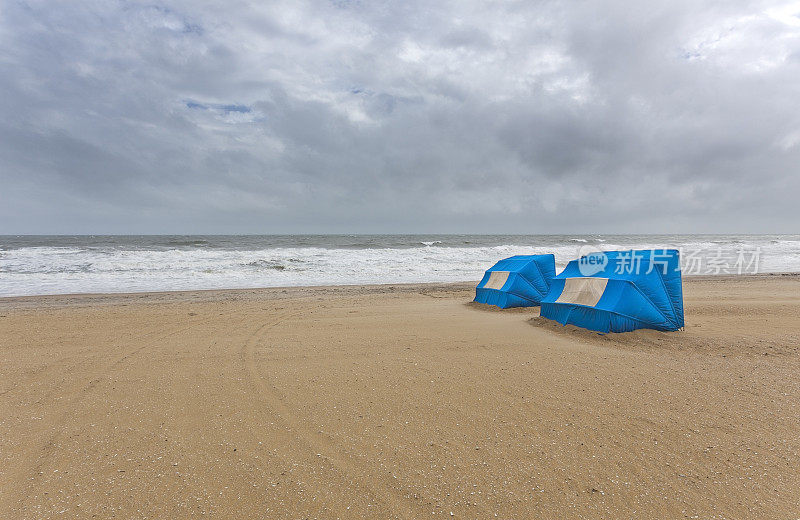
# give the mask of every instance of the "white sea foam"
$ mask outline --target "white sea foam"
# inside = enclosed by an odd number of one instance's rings
[[[339,246],[335,247],[259,247],[250,249],[237,242],[236,248],[208,247],[208,241],[185,242],[180,247],[62,246],[19,246],[0,250],[0,296],[68,293],[149,291],[347,284],[477,281],[486,269],[498,260],[512,255],[554,253],[559,269],[575,257],[586,242],[566,238],[541,240],[542,245],[519,245],[511,243],[456,247],[448,244],[471,243],[476,239],[458,237],[458,240],[416,240],[400,247]],[[671,242],[656,240],[652,237],[620,237],[608,236],[605,243],[594,237],[588,238],[603,250],[676,247],[681,248],[685,274],[714,274],[715,265],[726,264],[718,273],[737,273],[736,260],[743,260],[739,270],[745,273],[800,271],[800,237],[780,238],[726,238],[686,237]]]

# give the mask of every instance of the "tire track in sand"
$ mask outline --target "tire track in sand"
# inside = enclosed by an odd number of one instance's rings
[[[28,471],[28,478],[23,482],[17,483],[20,488],[17,496],[24,497],[28,494],[24,491],[35,484],[36,478],[49,457],[57,448],[58,442],[65,432],[64,427],[69,417],[75,412],[77,405],[89,397],[90,391],[112,372],[144,351],[161,345],[165,340],[208,322],[208,318],[201,318],[179,326],[172,327],[167,331],[148,332],[128,339],[125,343],[138,345],[133,348],[118,348],[115,355],[92,369],[66,388],[57,388],[39,397],[37,403],[44,399],[53,398],[56,393],[62,402],[59,407],[62,411],[52,419],[47,429],[50,433],[43,440],[18,451],[17,455],[20,460],[35,461]]]
[[[270,381],[269,376],[264,373],[257,359],[257,347],[266,339],[265,334],[282,323],[300,314],[299,312],[288,312],[271,319],[257,328],[243,343],[240,350],[240,356],[247,378],[262,397],[260,403],[267,407],[270,414],[284,424],[291,443],[301,445],[310,457],[318,456],[329,463],[335,471],[344,476],[346,480],[361,488],[369,494],[375,502],[383,504],[385,508],[391,512],[394,518],[413,518],[412,509],[396,495],[396,491],[387,486],[375,487],[355,477],[368,472],[361,471],[359,464],[349,459],[348,455],[330,438],[309,427],[292,409],[278,389]]]

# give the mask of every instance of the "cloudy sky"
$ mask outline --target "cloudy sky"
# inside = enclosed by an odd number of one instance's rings
[[[800,3],[674,0],[665,3],[594,1],[537,2],[332,0],[311,2],[83,1],[58,2],[0,0],[0,233],[195,233],[434,232],[558,233],[563,232],[796,232],[800,214]]]

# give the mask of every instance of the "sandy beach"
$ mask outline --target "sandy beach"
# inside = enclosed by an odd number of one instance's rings
[[[648,331],[603,336],[541,320],[536,309],[501,311],[471,303],[475,284],[334,287],[105,295],[51,296],[0,299],[0,518],[181,518],[205,516],[237,518],[622,518],[798,518],[800,509],[800,275],[688,278],[684,280],[687,329],[672,333]]]

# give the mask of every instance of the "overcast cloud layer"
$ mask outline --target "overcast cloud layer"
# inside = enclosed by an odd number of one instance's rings
[[[71,1],[0,1],[0,233],[154,233],[449,232],[544,233],[577,232],[798,232],[800,183],[800,3],[669,1],[658,7],[648,2],[382,2],[360,1],[239,3]]]

